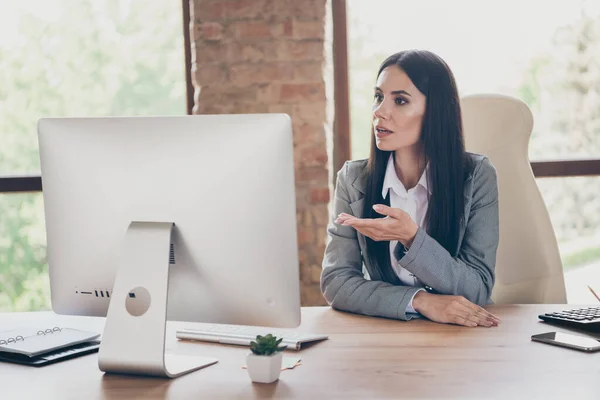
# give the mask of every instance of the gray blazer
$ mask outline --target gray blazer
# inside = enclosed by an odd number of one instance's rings
[[[489,303],[494,281],[494,272],[499,234],[497,177],[495,169],[486,156],[468,153],[473,160],[473,169],[468,175],[464,189],[465,201],[464,222],[460,227],[458,245],[452,255],[420,227],[410,248],[399,261],[400,265],[413,274],[424,284],[443,294],[460,295],[481,306]],[[405,320],[413,317],[404,311],[418,288],[399,284],[395,285],[383,281],[377,268],[373,268],[367,256],[366,238],[352,227],[334,224],[333,220],[342,212],[362,218],[367,174],[367,160],[347,161],[338,173],[332,217],[328,226],[329,242],[326,247],[321,278],[321,291],[330,305],[336,309],[368,315]],[[370,278],[364,278],[363,263]]]

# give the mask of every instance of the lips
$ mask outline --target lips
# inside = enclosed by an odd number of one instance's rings
[[[376,125],[375,128],[376,132],[376,136],[379,138],[387,136],[393,133],[394,132],[381,125]]]

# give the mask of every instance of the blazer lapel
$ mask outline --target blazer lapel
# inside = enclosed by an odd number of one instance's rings
[[[349,204],[352,211],[354,216],[358,218],[363,218],[364,202],[364,196],[366,192],[367,174],[367,169],[365,168],[361,170],[361,171],[353,181],[352,186],[356,191],[361,194],[356,196],[361,198]],[[362,252],[366,255],[366,241],[365,237],[361,233],[357,233],[359,244]]]
[[[354,188],[364,196],[366,192],[367,179],[368,177],[367,168],[363,168],[357,176],[353,181],[352,183],[352,187]]]

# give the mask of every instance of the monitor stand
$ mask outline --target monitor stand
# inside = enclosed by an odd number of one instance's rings
[[[116,276],[99,353],[99,367],[103,372],[173,378],[216,363],[218,359],[165,353],[165,340],[171,236],[174,222],[141,222],[133,221],[128,228],[125,237],[123,253]]]

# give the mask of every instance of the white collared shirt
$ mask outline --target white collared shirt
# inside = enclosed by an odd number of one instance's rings
[[[398,177],[395,169],[393,152],[389,157],[382,189],[382,195],[385,199],[389,192],[390,198],[390,207],[400,209],[406,212],[419,226],[424,228],[425,217],[427,213],[430,192],[427,181],[427,166],[425,169],[416,186],[407,191]],[[411,286],[423,286],[415,276],[401,266],[395,258],[394,251],[398,241],[390,241],[390,246],[389,248],[392,267],[403,284]],[[412,306],[412,299],[407,310],[409,312],[415,312]]]

